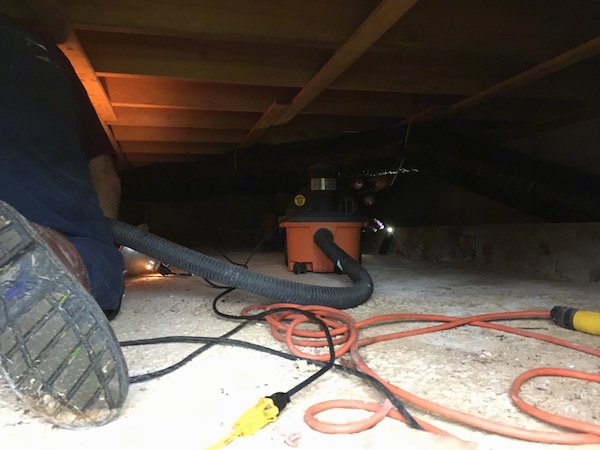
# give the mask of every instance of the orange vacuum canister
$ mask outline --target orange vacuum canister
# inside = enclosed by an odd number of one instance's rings
[[[316,231],[322,228],[330,229],[334,236],[334,243],[360,263],[360,241],[361,231],[368,223],[362,218],[357,218],[342,214],[331,214],[318,215],[302,214],[291,218],[281,223],[280,227],[286,229],[286,262],[289,269],[295,273],[316,272],[335,272],[334,265],[314,242],[313,237]]]

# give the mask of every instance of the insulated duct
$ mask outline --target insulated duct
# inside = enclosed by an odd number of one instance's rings
[[[293,191],[304,185],[308,167],[316,163],[335,164],[350,173],[395,173],[401,160],[404,168],[429,173],[451,183],[550,221],[600,221],[600,176],[557,164],[532,158],[513,150],[484,143],[442,130],[437,126],[413,126],[405,147],[405,128],[397,128],[345,135],[335,138],[274,145],[261,145],[226,155],[198,164],[167,165],[143,167],[122,173],[124,200],[154,200],[189,199],[224,193],[285,192]],[[386,162],[387,168],[382,169],[380,162]],[[369,166],[377,167],[376,171],[368,170]]]
[[[395,154],[399,144],[403,138],[403,130],[394,129],[390,130],[345,134],[335,138],[314,140],[272,145],[256,145],[250,148],[214,157],[203,162],[173,163],[140,167],[121,173],[123,200],[153,201],[197,199],[209,195],[222,194],[292,192],[297,190],[305,185],[309,166],[319,163],[336,165],[342,169],[350,165],[358,165],[370,160],[377,161]]]
[[[446,181],[549,221],[558,222],[592,222],[600,220],[600,176],[555,163],[532,158],[509,148],[494,146],[437,130],[429,129],[421,129],[414,132],[405,153],[405,167],[417,168],[428,172]]]

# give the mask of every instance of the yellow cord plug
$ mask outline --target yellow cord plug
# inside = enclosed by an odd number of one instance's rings
[[[248,410],[235,422],[233,431],[224,438],[206,450],[216,450],[225,446],[238,437],[249,436],[276,420],[280,410],[274,403],[271,398],[261,398],[256,405]]]

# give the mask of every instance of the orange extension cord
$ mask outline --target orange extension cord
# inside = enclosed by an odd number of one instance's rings
[[[567,377],[600,383],[600,375],[557,368],[534,369],[524,373],[513,382],[509,394],[514,404],[523,411],[542,420],[577,432],[549,432],[524,429],[481,418],[446,407],[418,397],[382,379],[368,366],[360,354],[358,349],[369,344],[445,330],[465,325],[469,325],[492,329],[535,339],[569,348],[595,356],[600,358],[600,350],[595,349],[549,336],[489,322],[494,321],[518,319],[549,319],[550,313],[544,310],[487,314],[461,318],[438,315],[414,314],[396,314],[384,315],[357,322],[345,312],[331,308],[316,306],[300,306],[293,304],[250,305],[241,312],[244,316],[253,312],[283,307],[299,308],[316,314],[329,326],[336,345],[336,358],[349,352],[359,370],[378,379],[398,397],[420,408],[471,427],[506,436],[540,443],[577,445],[600,443],[600,426],[556,415],[540,410],[521,399],[519,393],[521,386],[529,379],[540,376],[552,376]],[[387,402],[381,405],[353,400],[336,400],[323,402],[313,406],[306,411],[305,420],[312,428],[325,433],[354,433],[368,429],[387,416],[404,421],[401,415]],[[265,317],[275,338],[286,343],[293,354],[299,357],[323,361],[327,361],[330,355],[317,355],[304,353],[297,347],[327,347],[323,332],[298,329],[298,325],[309,320],[304,316],[291,313],[280,313]],[[360,339],[358,330],[374,324],[399,321],[443,322],[442,324],[423,328]],[[350,424],[338,425],[321,422],[314,416],[320,412],[336,408],[363,409],[375,413],[368,419]],[[426,422],[417,420],[424,430],[444,435],[450,434]]]

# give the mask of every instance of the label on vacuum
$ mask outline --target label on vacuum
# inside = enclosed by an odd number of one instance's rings
[[[299,194],[294,197],[294,203],[297,207],[301,207],[305,205],[306,201],[305,195]]]
[[[314,191],[326,191],[324,190],[335,191],[337,188],[337,178],[311,178],[311,190]]]

